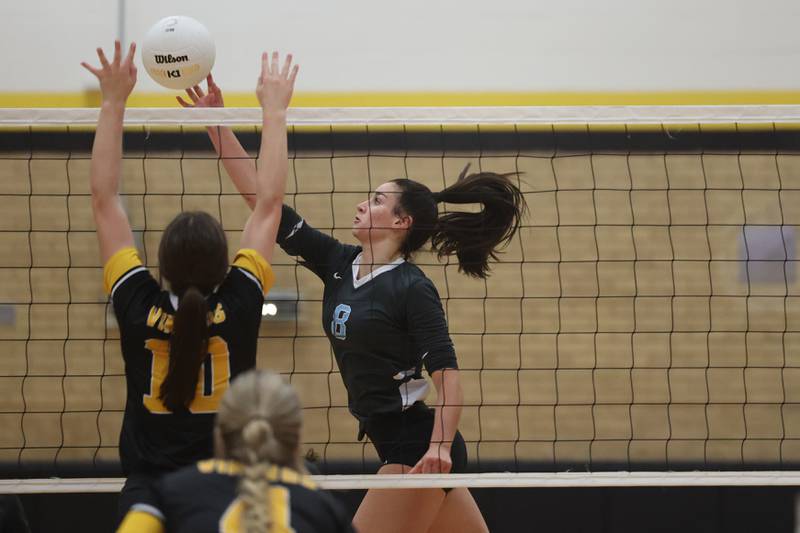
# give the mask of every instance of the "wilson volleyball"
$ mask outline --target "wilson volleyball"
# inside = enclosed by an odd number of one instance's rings
[[[172,89],[185,89],[201,82],[211,72],[215,59],[215,45],[210,33],[201,23],[192,18],[184,16],[171,16],[159,20],[148,32],[142,42],[141,53],[143,65],[152,79],[162,86]]]

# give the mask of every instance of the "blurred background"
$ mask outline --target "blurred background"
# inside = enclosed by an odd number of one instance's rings
[[[139,41],[156,20],[172,15],[188,15],[204,23],[216,40],[217,53],[214,74],[228,97],[228,105],[249,106],[257,104],[252,94],[261,50],[293,51],[302,68],[295,105],[321,106],[360,105],[491,105],[695,103],[699,104],[800,102],[800,42],[795,35],[800,22],[800,3],[790,0],[743,1],[739,0],[629,0],[536,2],[524,0],[437,0],[409,0],[403,3],[356,0],[287,2],[154,0],[33,0],[26,2],[6,0],[0,8],[0,45],[5,61],[4,76],[0,77],[0,107],[97,105],[94,81],[78,62],[95,59],[95,46],[110,47],[114,38]],[[174,105],[174,100],[143,73],[131,105]]]

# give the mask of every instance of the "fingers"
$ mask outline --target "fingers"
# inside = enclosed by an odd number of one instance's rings
[[[96,48],[97,54],[102,66],[104,69],[109,68],[110,68],[110,65],[101,47]]]
[[[198,99],[203,97],[206,95],[205,94],[200,86],[201,85],[195,85],[193,88],[194,91],[198,98]]]
[[[85,62],[80,62],[81,66],[97,77],[98,75],[99,77],[99,70],[94,68]]]
[[[176,99],[181,106],[185,108],[188,108],[195,107],[191,104],[190,104],[184,100],[183,99],[181,96],[176,96]]]
[[[185,91],[189,97],[192,101],[192,102],[197,103],[198,99],[198,96],[191,87],[186,89],[185,90]]]
[[[263,52],[262,55],[262,63],[261,80],[265,79],[269,73],[269,61],[267,52]]]
[[[124,61],[125,64],[130,64],[132,65],[134,60],[135,54],[136,46],[135,42],[132,42],[129,47],[128,53],[127,53],[125,58]]]
[[[272,60],[270,68],[270,74],[275,75],[278,73],[279,69],[279,52],[275,51],[272,54]]]
[[[114,47],[114,51],[113,64],[115,65],[119,65],[121,61],[121,44],[119,40],[115,40]]]
[[[217,97],[221,97],[221,90],[214,80],[210,73],[207,78],[207,86],[210,93],[214,93]]]
[[[449,473],[452,467],[451,461],[446,460],[443,458],[428,456],[423,456],[419,461],[408,473],[413,474],[442,473]]]
[[[292,70],[289,79],[289,80],[293,86],[299,70],[299,65],[295,65]]]
[[[285,61],[280,73],[282,78],[287,78],[292,62],[293,57],[291,53],[287,55]]]

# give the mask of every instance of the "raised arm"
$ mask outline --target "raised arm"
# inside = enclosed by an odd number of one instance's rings
[[[286,112],[291,99],[298,67],[291,67],[292,56],[288,54],[281,68],[278,52],[273,52],[271,60],[266,52],[262,56],[262,71],[258,81],[256,92],[262,107],[263,113],[262,135],[258,167],[255,183],[255,203],[251,214],[246,223],[241,239],[241,247],[256,249],[267,261],[271,260],[280,221],[286,181],[288,173],[288,145],[286,127]]]
[[[284,205],[277,235],[277,242],[287,253],[301,257],[303,264],[323,279],[327,279],[330,262],[343,253],[343,245],[332,237],[311,227],[289,206]],[[250,208],[254,209],[256,202],[255,188],[257,171],[256,166],[235,135],[231,128],[222,126],[209,126],[207,130],[212,143],[233,183]],[[207,85],[207,92],[199,85],[185,90],[190,102],[179,96],[175,98],[182,107],[224,107],[223,93],[210,74],[206,79]]]
[[[126,57],[122,59],[120,42],[116,40],[113,60],[109,62],[101,48],[96,49],[101,64],[100,68],[95,68],[84,62],[80,64],[98,78],[102,95],[102,102],[93,144],[90,172],[90,182],[93,212],[100,249],[101,259],[104,265],[119,249],[135,245],[128,218],[122,206],[119,194],[119,183],[121,167],[123,123],[126,101],[136,83],[137,71],[133,61],[135,50],[135,43],[131,44]]]
[[[255,207],[256,202],[255,187],[257,171],[256,166],[229,126],[209,126],[207,130],[212,143],[233,183],[251,209]],[[207,93],[198,85],[185,90],[192,103],[187,102],[180,96],[176,97],[179,104],[184,107],[225,107],[221,89],[216,85],[210,73],[207,78]]]

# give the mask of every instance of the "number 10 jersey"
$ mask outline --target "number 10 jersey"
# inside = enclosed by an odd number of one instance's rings
[[[274,283],[274,275],[269,264],[254,250],[240,250],[223,282],[207,299],[209,308],[210,333],[207,356],[201,367],[195,397],[184,412],[169,412],[160,399],[160,389],[169,369],[169,340],[178,303],[176,296],[162,289],[141,261],[134,248],[124,248],[110,258],[104,269],[105,289],[111,296],[120,334],[121,349],[124,361],[127,390],[126,404],[120,438],[120,456],[124,474],[139,472],[156,473],[173,470],[211,456],[213,420],[220,400],[233,377],[255,366],[258,333],[264,296]]]

